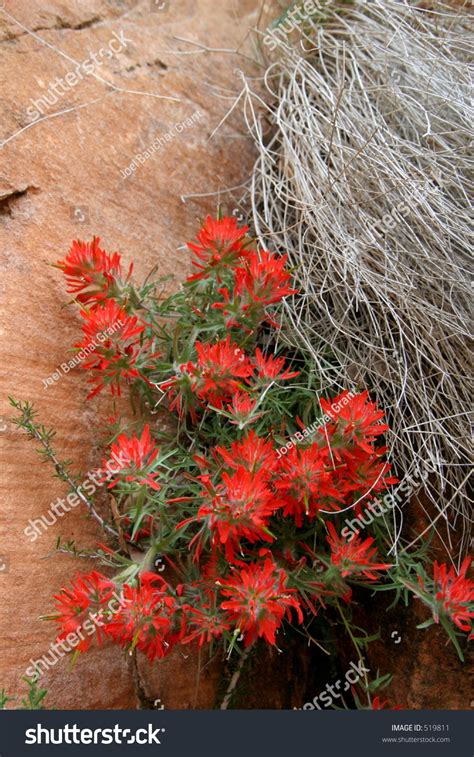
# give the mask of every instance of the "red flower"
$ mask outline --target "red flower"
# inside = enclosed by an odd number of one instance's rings
[[[377,696],[373,698],[371,708],[369,709],[376,710],[382,710],[386,709],[393,710],[401,710],[401,706],[390,707],[390,702],[387,700],[383,701]]]
[[[150,660],[161,658],[170,652],[175,643],[182,638],[184,631],[184,614],[181,624],[177,624],[177,613],[180,609],[173,591],[165,581],[155,574],[151,573],[143,573],[140,578],[140,585],[136,587],[124,585],[119,609],[114,615],[112,619],[104,628],[104,632],[115,642],[126,648],[137,648],[146,654]]]
[[[230,327],[234,326],[238,327],[242,326],[247,332],[253,330],[245,327],[246,323],[255,328],[260,320],[264,317],[266,307],[279,302],[286,296],[297,292],[297,290],[290,288],[288,284],[292,277],[285,269],[287,256],[280,256],[264,251],[252,251],[248,252],[241,265],[234,269],[235,281],[232,296],[227,285],[218,290],[224,301],[212,304],[212,309],[221,309],[227,317],[226,325]],[[272,325],[278,326],[271,320],[267,314],[267,319]]]
[[[268,382],[268,380],[275,381],[279,380],[290,379],[300,374],[298,371],[290,372],[284,369],[285,362],[284,358],[275,358],[271,356],[265,357],[258,347],[255,354],[255,363],[258,370],[258,378]]]
[[[154,471],[154,463],[159,453],[159,449],[151,439],[149,425],[146,425],[140,438],[136,434],[130,438],[122,433],[111,447],[111,458],[117,463],[117,467],[110,465],[110,460],[107,467],[107,461],[103,461],[104,470],[110,471],[109,475],[104,477],[101,481],[107,481],[112,473],[113,477],[107,488],[114,488],[117,484],[133,482],[143,486],[149,486],[156,490],[160,490],[160,486],[154,479],[158,477],[159,473]]]
[[[366,391],[349,398],[346,391],[331,401],[323,399],[320,400],[321,407],[326,415],[333,418],[320,432],[331,439],[331,448],[334,452],[337,460],[347,452],[347,444],[350,440],[364,452],[370,455],[374,453],[373,442],[388,429],[388,425],[379,423],[385,414],[377,409],[376,404],[368,401],[368,392]]]
[[[109,300],[103,305],[99,305],[91,311],[82,310],[81,314],[85,320],[82,329],[86,338],[74,346],[80,351],[84,351],[86,356],[82,363],[84,368],[91,371],[90,383],[97,385],[89,394],[88,399],[101,391],[107,383],[111,386],[112,394],[120,394],[120,379],[130,381],[141,376],[142,369],[148,365],[151,358],[158,356],[158,353],[150,354],[149,345],[141,345],[140,336],[145,328],[145,324],[141,323],[136,316],[128,316],[125,310],[114,300]]]
[[[197,640],[199,648],[205,643],[209,644],[214,640],[220,638],[225,631],[229,631],[230,627],[229,621],[225,618],[224,614],[218,605],[217,594],[214,587],[210,588],[206,587],[202,582],[197,582],[192,585],[192,589],[201,591],[197,596],[193,594],[192,601],[192,605],[186,604],[187,616],[187,634],[182,640],[183,645]],[[205,568],[203,572],[208,573],[209,571]]]
[[[288,255],[279,255],[261,250],[262,251],[250,251],[247,255],[242,266],[235,268],[235,291],[238,296],[244,297],[250,303],[257,303],[262,307],[279,302],[284,297],[298,292],[290,287],[291,275],[285,268]]]
[[[371,546],[374,542],[374,538],[367,538],[364,542],[357,536],[350,542],[346,542],[342,537],[338,537],[336,530],[333,524],[329,522],[326,524],[330,535],[327,539],[331,549],[331,560],[332,564],[338,567],[342,577],[361,574],[370,580],[378,580],[377,571],[385,570],[393,566],[389,564],[371,562],[377,553],[377,548]]]
[[[246,539],[253,544],[261,540],[272,541],[273,537],[268,530],[268,521],[273,513],[281,504],[275,497],[268,485],[267,471],[263,471],[253,474],[243,468],[238,468],[232,476],[225,471],[222,475],[222,483],[214,487],[208,475],[200,476],[205,488],[200,495],[205,499],[198,511],[197,515],[179,524],[179,528],[192,521],[204,522],[204,527],[192,540],[191,544],[209,529],[213,535],[212,542],[214,547],[219,543],[225,546],[226,559],[233,562],[241,540]]]
[[[255,473],[261,469],[266,469],[267,477],[276,464],[276,457],[272,442],[259,437],[252,429],[244,438],[232,443],[229,450],[219,446],[214,449],[231,469],[237,469],[240,467],[251,473]]]
[[[474,609],[472,605],[474,601],[474,582],[466,577],[471,561],[469,556],[463,562],[458,574],[452,565],[449,569],[446,564],[439,564],[435,560],[434,567],[434,605],[432,609],[435,622],[439,623],[440,614],[447,616],[463,631],[472,633],[472,624],[471,620],[474,616]],[[420,583],[424,589],[423,583],[420,578]]]
[[[193,251],[199,261],[193,261],[193,265],[199,269],[198,273],[188,277],[187,282],[208,278],[211,274],[220,273],[227,267],[235,264],[239,257],[246,254],[243,241],[249,227],[245,226],[239,229],[235,217],[225,217],[221,219],[214,219],[209,215],[197,236],[198,244],[188,243],[188,247]]]
[[[263,413],[254,413],[257,404],[256,400],[251,398],[249,394],[241,391],[236,391],[232,396],[232,402],[226,406],[227,413],[232,416],[231,424],[237,425],[241,428],[257,420],[262,417]]]
[[[212,640],[220,638],[224,631],[230,630],[230,625],[225,619],[222,612],[207,603],[200,603],[199,608],[191,607],[188,608],[188,633],[182,640],[183,645],[194,641],[198,641],[198,647],[202,647],[204,643],[210,644]]]
[[[301,527],[304,515],[310,518],[316,517],[319,510],[323,505],[325,509],[339,509],[337,501],[344,501],[344,495],[334,483],[334,472],[328,464],[328,450],[321,450],[316,443],[306,448],[298,447],[291,447],[286,456],[279,459],[275,487],[279,494],[285,502],[283,514],[294,516],[297,526]]]
[[[112,599],[115,586],[108,578],[96,571],[89,574],[77,577],[76,582],[69,588],[62,589],[61,593],[55,596],[58,613],[48,617],[48,620],[55,620],[61,633],[57,636],[59,641],[66,639],[69,634],[73,633],[82,640],[75,647],[78,651],[84,652],[91,646],[94,634],[100,644],[101,640],[101,631],[104,619],[108,618],[107,610],[103,608]],[[94,629],[95,634],[90,633],[90,628]],[[88,638],[83,637],[88,633]],[[95,620],[95,626],[91,625]]]
[[[235,569],[233,576],[227,580],[221,582],[223,596],[228,597],[221,605],[230,619],[244,635],[244,644],[249,647],[258,637],[262,637],[272,644],[276,644],[275,635],[285,617],[291,619],[291,607],[296,611],[299,624],[304,620],[299,602],[295,596],[296,590],[287,588],[288,577],[284,570],[277,567],[272,560],[268,558],[262,563],[253,563],[239,570]]]
[[[55,264],[64,272],[69,287],[67,291],[75,296],[77,300],[83,304],[96,304],[117,293],[117,291],[124,283],[120,281],[122,276],[121,257],[118,251],[110,255],[99,247],[100,239],[95,236],[91,242],[73,241],[69,252],[65,259]],[[132,264],[127,274],[127,281],[131,274]]]
[[[253,368],[251,362],[242,349],[237,344],[232,343],[229,334],[226,339],[210,344],[196,342],[197,358],[196,362],[189,362],[180,366],[180,375],[171,379],[161,386],[163,390],[171,388],[174,394],[180,389],[184,394],[188,385],[193,393],[202,401],[213,406],[218,409],[222,409],[225,402],[229,401],[235,391],[240,389],[242,382],[253,374]],[[179,407],[178,400],[174,399],[173,404]]]
[[[367,498],[372,497],[377,493],[385,490],[390,485],[398,482],[398,478],[388,475],[391,467],[389,463],[380,460],[380,450],[369,457],[358,450],[353,455],[350,451],[344,457],[344,463],[337,465],[334,471],[333,482],[336,489],[346,495],[346,500],[349,504],[351,496],[353,502],[355,495],[356,503],[353,510],[358,516],[362,511],[362,507]],[[360,460],[361,454],[367,459]]]

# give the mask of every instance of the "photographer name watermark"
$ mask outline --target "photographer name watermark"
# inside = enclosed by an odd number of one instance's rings
[[[303,428],[301,432],[296,432],[292,435],[287,443],[276,450],[278,459],[285,455],[292,448],[312,437],[317,431],[325,426],[328,422],[332,421],[343,408],[348,405],[355,395],[352,391],[347,391],[340,397],[338,402],[331,404],[331,414],[325,414],[317,421],[311,425]]]
[[[193,125],[205,116],[197,109],[193,114],[182,121],[176,123],[166,132],[159,136],[142,152],[136,154],[131,162],[125,169],[120,169],[123,179],[130,177],[135,171],[157,152],[168,144],[178,135],[182,133]]]
[[[66,374],[72,369],[78,365],[86,358],[90,356],[100,344],[104,342],[118,330],[123,324],[123,320],[119,319],[105,330],[96,334],[93,340],[85,347],[79,350],[75,356],[69,361],[61,363],[51,375],[42,379],[45,389],[59,380],[62,375]]]

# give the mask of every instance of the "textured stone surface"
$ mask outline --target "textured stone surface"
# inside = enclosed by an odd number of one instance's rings
[[[208,52],[204,47],[231,50],[239,46],[256,17],[257,1],[216,3],[212,0],[171,0],[162,11],[152,11],[152,2],[83,0],[7,0],[0,14],[0,61],[3,93],[0,116],[3,147],[0,186],[2,377],[0,436],[2,459],[2,497],[0,547],[0,588],[2,595],[0,686],[12,693],[24,692],[19,680],[30,663],[46,653],[55,633],[52,626],[37,619],[51,610],[51,596],[76,573],[93,569],[93,563],[63,555],[48,556],[59,534],[85,548],[93,546],[101,533],[78,507],[33,543],[22,533],[29,520],[44,514],[65,488],[39,460],[32,443],[8,422],[7,394],[34,402],[44,424],[57,428],[57,447],[62,457],[72,457],[77,471],[94,469],[98,461],[97,429],[102,416],[110,414],[111,404],[105,397],[86,403],[86,377],[78,367],[46,389],[42,381],[69,357],[68,350],[79,336],[79,317],[73,308],[64,309],[66,295],[61,273],[47,266],[65,254],[71,239],[100,235],[107,250],[119,249],[127,262],[133,259],[139,280],[156,264],[159,275],[174,277],[169,286],[175,286],[189,269],[188,255],[180,246],[194,233],[196,217],[213,210],[220,199],[231,211],[242,190],[229,194],[222,191],[247,179],[254,158],[240,122],[230,120],[209,140],[240,87],[234,68],[244,68],[247,61],[229,52]],[[143,698],[134,685],[131,664],[118,649],[107,646],[84,655],[72,673],[63,658],[42,679],[49,692],[47,706],[62,708],[135,708]],[[150,701],[161,696],[165,706],[193,706],[196,660],[187,665],[183,657],[150,674],[141,664],[141,686]],[[126,35],[126,47],[95,69],[101,81],[88,74],[54,101],[50,86],[114,39],[114,33]],[[168,132],[173,135],[127,179],[122,174],[134,157]],[[44,109],[45,119],[31,124],[31,102],[47,94],[53,104]],[[213,690],[205,672],[196,705],[213,706]],[[173,126],[198,112],[203,115],[180,131]],[[220,191],[220,195],[182,200],[182,195]],[[34,33],[29,34],[11,16]]]

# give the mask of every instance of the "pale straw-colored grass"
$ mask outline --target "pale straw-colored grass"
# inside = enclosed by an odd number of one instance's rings
[[[469,69],[469,15],[466,9],[437,1],[428,8],[392,0],[356,1],[350,6],[332,2],[284,41],[280,41],[264,76],[265,93],[251,80],[244,81],[245,116],[259,152],[250,191],[256,232],[266,247],[288,252],[302,295],[287,301],[284,316],[293,342],[311,351],[317,369],[333,386],[366,388],[386,410],[392,431],[388,438],[391,459],[398,473],[429,470],[431,504],[424,509],[431,522],[428,531],[418,536],[418,545],[434,527],[455,564],[469,546],[471,515],[468,481],[471,470],[471,439],[472,367],[470,346],[471,254],[472,232],[469,197],[472,187],[472,82]],[[392,530],[397,551],[408,543],[400,538],[402,510],[397,510]]]

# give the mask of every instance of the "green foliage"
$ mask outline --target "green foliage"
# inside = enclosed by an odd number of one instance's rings
[[[43,701],[47,694],[47,689],[42,689],[38,684],[40,674],[38,670],[37,670],[32,677],[25,676],[20,679],[27,685],[27,694],[22,698],[20,707],[12,708],[7,708],[8,703],[16,701],[16,697],[12,697],[7,695],[4,689],[0,690],[0,709],[14,709],[37,710],[47,709],[43,705]]]

